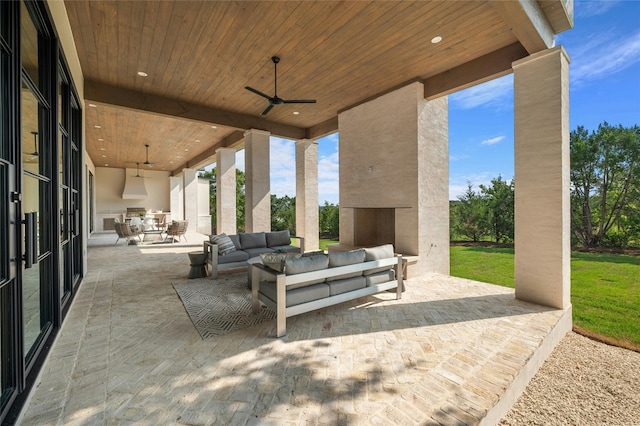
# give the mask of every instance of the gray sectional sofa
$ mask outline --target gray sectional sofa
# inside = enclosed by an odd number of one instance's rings
[[[400,299],[403,289],[402,256],[394,254],[393,245],[387,245],[344,252],[297,257],[283,254],[280,263],[270,255],[269,263],[263,259],[263,264],[256,263],[251,265],[253,269],[252,278],[253,311],[258,312],[261,302],[276,312],[277,318],[277,338],[286,335],[286,318],[346,301],[396,288],[396,299]]]
[[[304,253],[304,239],[301,237],[291,236],[288,230],[280,231],[248,233],[240,233],[236,235],[228,235],[223,234],[215,235],[211,235],[209,241],[204,241],[204,251],[207,255],[207,263],[211,268],[211,277],[216,278],[219,270],[241,267],[248,265],[247,261],[262,254],[267,253],[283,252],[288,253]],[[233,243],[233,247],[230,247],[225,236]],[[291,239],[297,240],[298,245],[291,244]]]

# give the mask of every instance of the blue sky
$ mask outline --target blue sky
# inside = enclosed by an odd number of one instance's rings
[[[555,45],[563,45],[570,57],[570,129],[574,130],[579,124],[592,132],[603,122],[628,127],[640,124],[640,0],[574,1],[574,28],[557,36]],[[466,189],[468,181],[477,189],[479,184],[489,184],[491,179],[501,176],[508,181],[514,177],[513,124],[513,76],[509,75],[453,94],[449,96],[449,109],[450,199],[455,199]],[[271,192],[279,196],[295,196],[295,149],[293,141],[271,137]],[[338,203],[338,133],[318,140],[319,174],[319,204]],[[244,150],[237,154],[237,167],[244,171]]]

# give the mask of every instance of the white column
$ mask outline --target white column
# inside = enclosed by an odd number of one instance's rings
[[[270,203],[270,179],[269,132],[253,129],[245,132],[245,198],[245,232],[268,232],[271,228]]]
[[[184,197],[184,220],[189,221],[189,230],[195,231],[198,223],[198,210],[197,206],[198,202],[198,184],[195,169],[187,168],[183,170],[183,185],[184,189],[183,193]]]
[[[516,297],[523,300],[562,309],[570,308],[570,196],[569,115],[569,58],[562,47],[556,47],[521,60],[514,63],[515,167],[515,288]]]
[[[172,220],[181,220],[184,218],[183,203],[183,181],[182,176],[170,176],[169,180],[170,186],[170,211]]]
[[[308,140],[301,140],[296,142],[296,235],[300,236],[305,238],[305,250],[310,251],[319,250],[319,215],[318,192],[318,145],[316,141]]]
[[[231,148],[221,148],[216,151],[216,233],[236,234],[236,171],[235,160],[236,150]]]

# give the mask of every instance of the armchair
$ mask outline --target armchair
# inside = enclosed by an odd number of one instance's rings
[[[115,228],[118,238],[114,244],[115,246],[121,238],[125,239],[128,245],[131,238],[137,236],[141,242],[142,241],[140,237],[141,232],[138,227],[132,226],[126,223],[116,222],[114,224]]]
[[[188,226],[188,221],[173,221],[167,228],[165,240],[171,235],[171,241],[174,242],[174,237],[178,237],[178,242],[180,239],[180,237],[184,237],[187,242],[185,234],[187,230]]]

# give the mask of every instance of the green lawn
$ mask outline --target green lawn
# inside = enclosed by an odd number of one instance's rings
[[[319,242],[319,249],[322,250],[327,250],[327,245],[333,244],[337,244],[340,242],[336,240],[322,239],[320,239]]]
[[[614,254],[601,254],[574,252],[572,256],[572,285],[571,294],[574,324],[587,330],[619,340],[640,344],[640,257]],[[514,288],[514,249],[496,248],[453,246],[451,250],[451,275]]]

